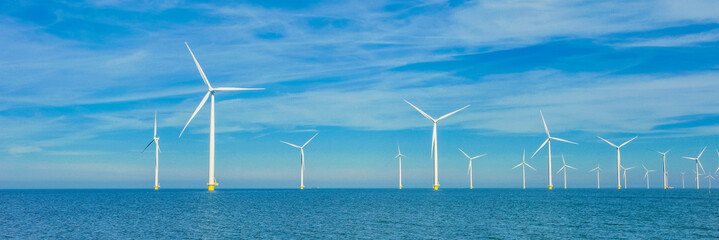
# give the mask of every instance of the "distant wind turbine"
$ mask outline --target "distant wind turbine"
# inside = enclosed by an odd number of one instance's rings
[[[399,145],[397,145],[398,149],[398,153],[395,159],[399,159],[399,189],[402,189],[402,157],[406,157],[405,155],[401,154],[401,153]]]
[[[708,187],[710,194],[711,192],[711,184],[712,180],[716,180],[715,179],[712,175],[711,173],[708,174],[704,177],[707,178],[709,183],[709,189]]]
[[[688,157],[683,157],[683,158],[696,161],[695,162],[696,171],[695,169],[696,179],[696,188],[699,189],[699,169],[701,166],[702,172],[706,173],[705,172],[701,163],[700,160],[699,160],[703,153],[706,149],[707,147],[705,146],[704,148],[696,158]]]
[[[599,177],[599,173],[601,170],[601,169],[598,164],[597,167],[589,171],[589,172],[596,171],[597,175],[597,189],[600,189]]]
[[[650,172],[654,172],[656,170],[651,170],[647,169],[643,164],[642,166],[644,169],[646,173],[645,172],[644,179],[646,179],[647,189],[649,189],[649,178],[648,176]]]
[[[684,181],[685,172],[681,172],[682,178],[682,189],[685,189],[685,179]]]
[[[470,106],[471,105],[467,105],[459,109],[444,115],[436,119],[433,118],[423,111],[405,99],[404,101],[410,105],[418,111],[425,117],[433,122],[433,128],[432,143],[431,154],[433,158],[434,162],[434,184],[433,186],[434,190],[437,190],[439,186],[438,179],[438,158],[437,135],[437,122],[454,114]]]
[[[554,137],[551,136],[541,110],[540,111],[540,115],[542,119],[546,134],[547,134],[547,138],[543,143],[535,152],[530,158],[533,158],[537,153],[540,149],[541,150],[546,144],[548,148],[548,181],[549,183],[548,188],[551,190],[553,187],[552,174],[553,176],[552,165],[551,140],[556,140],[569,143],[576,144],[578,144],[577,143],[562,139]]]
[[[179,136],[181,137],[188,125],[203,106],[209,97],[211,96],[210,114],[210,128],[209,151],[209,179],[207,185],[209,191],[214,191],[214,189],[218,184],[214,175],[215,144],[215,92],[226,91],[236,91],[259,90],[264,90],[264,88],[246,88],[224,87],[213,88],[210,84],[205,74],[187,43],[185,43],[192,56],[198,70],[203,80],[207,86],[208,90],[204,97],[184,127]]]
[[[304,147],[319,134],[317,133],[312,137],[305,143],[301,146],[296,145],[288,142],[282,141],[280,142],[287,144],[296,148],[300,149],[301,153],[301,182],[300,189],[304,189],[304,183],[303,185],[305,163],[304,152]]]
[[[156,147],[155,152],[155,184],[154,189],[158,191],[159,185],[158,175],[159,171],[159,153],[160,149],[159,144],[159,137],[157,137],[157,112],[155,112],[154,128],[153,139],[145,148],[142,152],[144,153],[145,150],[153,143],[155,143]]]
[[[617,149],[617,179],[618,189],[621,189],[621,178],[620,173],[621,163],[621,159],[620,148],[638,137],[639,136],[636,136],[633,138],[629,140],[618,146],[612,143],[605,139],[598,136],[598,138],[599,138]],[[625,186],[626,188],[626,183]]]
[[[654,151],[663,156],[663,185],[664,189],[667,189],[668,187],[668,174],[666,168],[666,154],[672,149],[670,149],[665,152]]]
[[[465,152],[458,148],[460,152],[466,156],[469,160],[468,172],[470,180],[470,189],[473,189],[472,170],[472,160],[485,156],[487,154],[482,154],[477,156],[471,157],[465,153]]]
[[[622,166],[619,167],[623,170],[624,186],[625,190],[627,187],[627,179],[626,175],[627,171],[633,169],[634,167],[625,168]]]
[[[525,161],[525,150],[523,150],[523,156],[522,163],[519,164],[512,168],[513,169],[518,168],[516,167],[522,166],[522,180],[523,189],[526,189],[525,172],[525,166],[531,168],[531,169],[536,171],[536,169],[534,168]]]
[[[567,189],[567,179],[566,175],[568,167],[569,168],[577,170],[575,169],[577,168],[567,165],[566,163],[563,155],[562,153],[562,157],[563,165],[557,172],[558,175],[558,173],[563,171],[564,173],[564,189]]]

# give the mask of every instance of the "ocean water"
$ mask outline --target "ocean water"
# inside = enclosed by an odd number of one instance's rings
[[[207,238],[246,239],[270,238],[277,239],[483,239],[639,239],[692,239],[719,238],[719,190],[711,196],[706,189],[698,190],[580,189],[561,190],[529,189],[442,189],[435,191],[428,189],[370,189],[234,190],[220,189],[216,191],[162,189],[158,191],[149,190],[0,190],[0,238],[36,239],[203,239]]]

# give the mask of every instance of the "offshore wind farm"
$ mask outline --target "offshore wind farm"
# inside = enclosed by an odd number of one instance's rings
[[[710,194],[719,171],[719,16],[719,3],[711,1],[586,2],[444,1],[237,1],[215,2],[175,1],[28,1],[0,2],[1,65],[6,80],[0,82],[0,230],[0,239],[178,239],[183,238],[280,239],[468,239],[645,238],[692,239],[719,238],[719,223],[710,220],[719,213],[719,196]]]

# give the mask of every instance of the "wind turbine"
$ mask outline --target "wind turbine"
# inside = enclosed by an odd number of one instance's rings
[[[557,175],[558,173],[563,171],[564,173],[564,189],[568,188],[567,187],[566,180],[567,179],[566,177],[567,169],[569,168],[577,170],[573,167],[566,164],[563,154],[562,153],[562,158],[563,164],[562,168],[561,168],[557,171]]]
[[[547,138],[544,142],[535,152],[530,158],[533,158],[537,153],[540,150],[546,145],[548,146],[548,180],[549,184],[548,187],[550,190],[553,188],[552,173],[552,163],[551,144],[551,140],[556,140],[569,143],[576,144],[578,144],[577,143],[562,139],[553,137],[550,135],[546,122],[544,118],[541,109],[540,111],[540,115],[542,119],[546,134],[547,134]]]
[[[399,189],[402,189],[402,157],[406,157],[405,155],[401,154],[401,153],[399,145],[397,145],[398,149],[398,153],[395,159],[399,159]]]
[[[627,179],[626,175],[627,171],[633,169],[634,167],[625,168],[622,166],[619,167],[623,170],[624,184],[625,190],[627,187]]]
[[[589,171],[589,172],[596,171],[597,175],[597,189],[600,189],[599,178],[599,173],[601,170],[601,169],[598,164],[597,167]]]
[[[708,174],[704,177],[707,178],[709,181],[709,188],[711,191],[711,181],[716,179],[711,175],[713,174]]]
[[[219,87],[213,88],[210,84],[205,74],[187,43],[185,43],[203,80],[208,88],[207,92],[179,135],[180,138],[187,127],[192,120],[203,106],[209,97],[211,96],[210,114],[209,155],[209,179],[207,185],[209,191],[214,191],[214,189],[218,184],[214,175],[215,144],[215,92],[226,91],[235,91],[258,90],[264,90],[264,88],[246,88],[224,87]]]
[[[304,173],[305,164],[304,155],[304,147],[319,134],[317,133],[312,137],[305,143],[301,146],[300,146],[290,143],[283,141],[281,141],[281,142],[300,149],[301,153],[301,182],[300,189],[304,189],[303,179]],[[401,187],[401,182],[400,184],[400,189]]]
[[[437,190],[439,186],[438,179],[438,158],[437,135],[437,122],[454,114],[470,106],[471,105],[467,105],[459,109],[444,115],[436,119],[433,118],[423,111],[405,99],[404,101],[410,105],[418,111],[425,117],[433,122],[433,126],[432,145],[431,154],[433,158],[434,162],[434,184],[433,186],[434,190]]]
[[[695,169],[696,179],[696,186],[698,190],[699,188],[699,175],[700,175],[698,171],[701,166],[702,172],[705,172],[701,163],[699,160],[703,153],[706,149],[706,145],[705,147],[696,158],[687,157],[683,157],[683,158],[696,161],[695,162],[696,171]]]
[[[618,189],[621,189],[621,178],[620,173],[621,163],[621,159],[620,148],[638,137],[639,136],[636,136],[633,138],[629,140],[618,146],[612,143],[605,139],[598,136],[598,138],[599,138],[617,149],[617,179]],[[626,184],[625,182],[625,186],[626,188]]]
[[[646,173],[645,173],[644,177],[646,180],[647,185],[647,189],[649,189],[649,180],[648,175],[650,172],[654,172],[656,170],[651,170],[647,169],[644,165],[641,166],[645,169]]]
[[[157,112],[155,112],[154,129],[153,139],[145,148],[142,152],[144,153],[145,150],[153,143],[155,143],[156,147],[155,156],[155,181],[154,190],[158,190],[159,186],[158,175],[159,169],[158,171],[159,165],[159,150],[160,152],[159,143],[159,137],[157,137]]]
[[[487,154],[482,154],[477,156],[471,157],[459,148],[458,148],[460,152],[462,152],[469,160],[468,172],[470,179],[470,189],[473,189],[472,170],[472,160],[485,156]]]
[[[662,155],[663,157],[663,179],[664,189],[667,189],[668,187],[668,174],[666,168],[666,154],[672,149],[670,149],[665,152],[661,153],[663,152],[655,151],[655,152]]]
[[[523,188],[524,189],[526,189],[525,178],[525,166],[531,168],[531,169],[536,171],[536,169],[534,168],[525,161],[525,150],[523,150],[523,158],[522,163],[519,164],[512,168],[513,169],[518,168],[516,167],[522,166]]]
[[[685,172],[681,172],[682,178],[682,189],[685,189],[685,179],[684,181]]]

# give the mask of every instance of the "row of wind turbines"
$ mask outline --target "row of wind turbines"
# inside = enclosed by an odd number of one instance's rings
[[[215,93],[225,91],[248,91],[265,90],[262,88],[213,87],[210,83],[190,47],[185,43],[204,82],[208,88],[207,92],[183,128],[179,136],[179,138],[210,97],[209,161],[209,173],[207,185],[209,191],[213,191],[218,184],[214,173],[215,151]],[[431,157],[434,163],[434,182],[433,187],[436,191],[440,186],[438,178],[438,153],[437,122],[469,107],[468,105],[435,119],[405,99],[404,101],[433,123],[431,146]],[[533,158],[546,144],[548,152],[548,189],[553,189],[552,168],[552,159],[551,146],[552,140],[573,144],[578,143],[551,136],[542,112],[540,112],[547,138],[534,153],[530,158]],[[154,142],[155,146],[155,190],[159,189],[159,156],[160,148],[157,133],[157,113],[155,113],[153,138],[143,151],[144,153]],[[617,188],[621,190],[621,170],[624,170],[625,184],[626,188],[626,171],[634,167],[625,168],[621,164],[621,154],[620,149],[638,137],[633,138],[618,146],[604,138],[598,137],[617,149]],[[281,142],[296,148],[300,149],[300,189],[304,189],[304,168],[305,164],[304,147],[317,136],[317,133],[301,146],[283,141]],[[473,188],[472,179],[472,161],[487,154],[471,157],[461,149],[458,150],[469,159],[468,173],[470,180],[470,188]],[[526,162],[525,153],[523,153],[523,161],[512,169],[522,166],[522,186],[526,189],[525,166],[536,170]],[[699,189],[699,167],[704,171],[699,160],[706,148],[695,158],[683,157],[695,161],[697,186]],[[577,169],[567,164],[562,154],[563,165],[558,172],[564,172],[564,188],[566,188],[566,174],[568,169]],[[662,152],[664,165],[663,172],[664,188],[667,188],[666,154],[670,151]],[[398,153],[395,158],[399,159],[399,188],[402,188],[401,162],[403,157],[398,146]],[[596,171],[598,180],[597,186],[599,189],[599,174],[601,170],[598,166],[589,172]],[[648,185],[648,173],[654,171],[645,168],[646,172],[645,176]],[[710,174],[706,174],[710,181],[715,178]],[[719,172],[719,167],[715,173]]]

